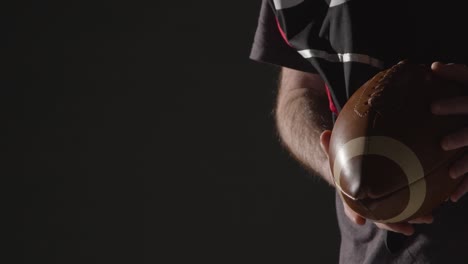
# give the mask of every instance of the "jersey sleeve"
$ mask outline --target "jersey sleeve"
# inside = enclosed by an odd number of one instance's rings
[[[279,26],[272,6],[268,0],[262,0],[262,3],[256,31],[250,55],[250,59],[260,62],[267,63],[290,68],[306,72],[317,73],[317,72],[310,62],[305,59],[292,47],[291,47],[283,36]]]

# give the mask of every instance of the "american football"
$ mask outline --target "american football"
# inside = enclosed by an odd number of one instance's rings
[[[460,95],[466,90],[457,83],[440,78],[432,73],[429,65],[418,64],[407,61],[403,61],[378,73],[353,93],[337,117],[330,139],[329,158],[331,170],[337,190],[348,205],[361,216],[381,223],[396,223],[410,220],[427,214],[446,200],[458,185],[462,177],[457,180],[451,179],[448,174],[449,166],[466,151],[467,148],[449,151],[443,150],[440,145],[441,139],[451,132],[467,125],[466,116],[437,116],[431,113],[430,104],[437,100]]]

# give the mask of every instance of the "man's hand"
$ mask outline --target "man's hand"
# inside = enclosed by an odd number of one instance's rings
[[[388,230],[394,232],[401,233],[408,236],[412,235],[414,232],[414,228],[411,224],[429,224],[433,222],[433,215],[428,215],[423,217],[422,217],[409,221],[410,222],[392,223],[386,224],[374,222],[374,223],[378,228]],[[343,201],[344,209],[345,213],[350,220],[356,224],[360,225],[364,225],[366,223],[366,219],[361,216],[354,211]]]
[[[437,115],[466,115],[468,119],[468,96],[461,96],[435,102],[432,104],[432,112]],[[455,81],[465,85],[468,93],[468,67],[460,64],[445,64],[438,62],[434,62],[431,66],[433,72],[443,78]],[[468,177],[466,177],[468,170],[468,154],[465,153],[463,157],[454,163],[449,170],[449,176],[455,179],[461,177],[465,177],[456,191],[451,195],[450,199],[454,202],[458,201],[462,196],[468,192]],[[468,127],[466,127],[444,137],[441,143],[441,147],[445,150],[452,150],[468,146]]]

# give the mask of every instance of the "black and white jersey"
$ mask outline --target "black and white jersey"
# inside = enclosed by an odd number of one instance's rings
[[[271,0],[264,1],[256,37],[250,58],[310,72],[319,73],[327,84],[338,112],[353,92],[377,72],[394,64],[401,60],[406,59],[422,63],[430,63],[435,61],[468,63],[468,38],[463,35],[464,27],[468,22],[460,3],[452,1],[447,2],[415,1],[330,0]],[[292,50],[298,55],[286,57]]]

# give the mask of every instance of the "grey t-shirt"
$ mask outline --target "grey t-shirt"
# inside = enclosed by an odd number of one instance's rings
[[[257,30],[250,57],[254,60],[322,75],[327,87],[332,111],[336,114],[355,90],[377,72],[403,59],[408,59],[422,63],[437,61],[468,64],[468,41],[459,30],[459,25],[467,24],[461,2],[448,2],[433,4],[422,1],[395,1],[349,0],[345,1],[287,0],[263,0]],[[363,226],[356,226],[345,216],[341,199],[337,195],[336,208],[341,237],[340,263],[350,264],[357,263],[468,263],[468,196],[455,203],[447,201],[434,211],[434,224],[415,225],[416,233],[410,237],[379,229],[369,221]]]

